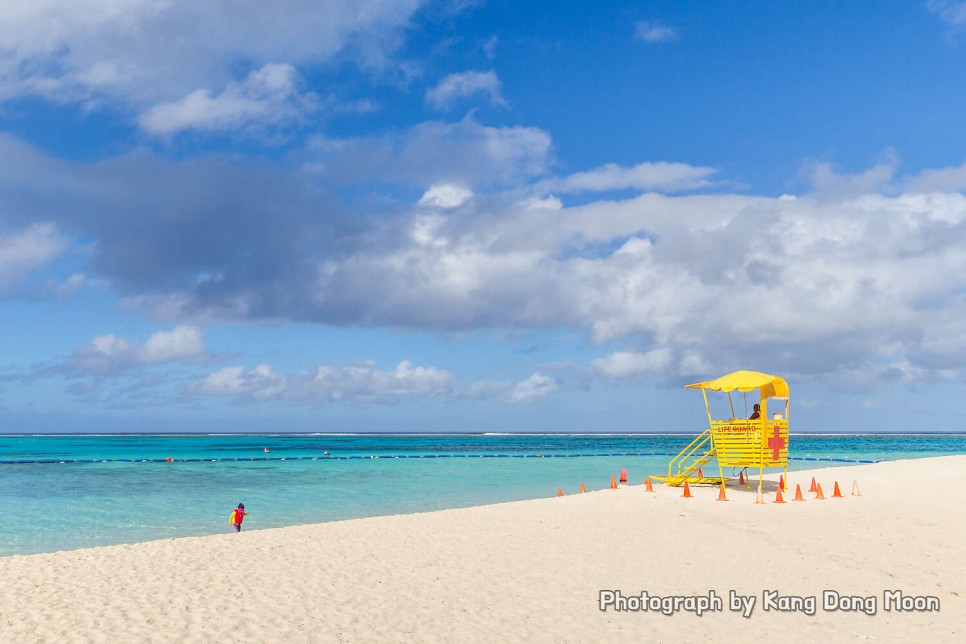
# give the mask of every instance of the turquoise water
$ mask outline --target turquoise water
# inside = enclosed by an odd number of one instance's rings
[[[250,514],[244,528],[252,529],[449,508],[551,496],[558,487],[571,494],[584,482],[588,490],[607,488],[611,474],[626,467],[632,483],[640,483],[646,475],[665,473],[669,457],[689,443],[693,436],[672,435],[128,435],[0,436],[0,556],[225,532],[230,509],[242,501]],[[859,462],[966,453],[966,434],[792,435],[790,470]]]

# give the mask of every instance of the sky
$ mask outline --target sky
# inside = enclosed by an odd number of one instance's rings
[[[682,386],[744,368],[780,375],[790,383],[792,431],[963,431],[966,398],[966,2],[939,0],[875,3],[474,1],[470,0],[208,0],[37,0],[0,3],[0,432],[600,432],[701,431],[707,422],[701,395]]]

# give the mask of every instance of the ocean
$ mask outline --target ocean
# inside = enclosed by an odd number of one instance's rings
[[[589,491],[608,487],[611,475],[626,467],[631,483],[640,484],[646,476],[666,473],[668,460],[691,441],[694,435],[654,434],[388,434],[154,435],[116,434],[108,435],[0,435],[0,556],[25,554],[227,532],[229,511],[243,501],[249,514],[243,529],[268,528],[382,515],[399,514],[553,496],[559,486],[567,494],[577,492],[582,482]],[[791,434],[789,470],[888,460],[966,453],[966,434]]]

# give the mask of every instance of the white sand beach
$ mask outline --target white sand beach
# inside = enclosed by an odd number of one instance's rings
[[[768,485],[766,505],[755,505],[752,491],[732,485],[727,503],[717,502],[718,489],[696,488],[692,499],[681,499],[681,489],[656,485],[652,495],[640,485],[646,472],[629,471],[634,485],[616,490],[564,496],[498,505],[258,531],[255,511],[242,532],[0,559],[0,631],[3,641],[337,642],[412,641],[513,641],[564,642],[719,641],[767,637],[796,642],[913,641],[966,642],[966,509],[960,491],[966,455],[790,473],[788,504],[773,504],[775,483]],[[599,590],[618,589],[626,596],[706,595],[712,590],[724,599],[723,610],[703,614],[599,610]],[[815,615],[763,609],[763,591],[818,598]],[[823,610],[824,590],[877,599],[875,614]],[[883,593],[938,597],[938,612],[886,611]],[[837,480],[846,498],[792,502],[796,482],[805,489],[814,474],[829,498]],[[750,618],[728,608],[728,591],[757,597]],[[559,481],[566,491],[575,492],[580,481]],[[851,497],[853,481],[858,481],[862,496]]]

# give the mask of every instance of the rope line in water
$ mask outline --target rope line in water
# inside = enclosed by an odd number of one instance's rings
[[[372,455],[263,457],[180,458],[171,458],[134,459],[126,458],[102,459],[64,459],[0,460],[0,465],[100,463],[179,463],[222,462],[284,461],[355,460],[434,458],[562,458],[607,457],[677,456],[677,453],[639,452],[627,452],[623,453],[543,454],[412,454],[394,455],[390,454]],[[855,459],[824,457],[787,457],[791,461],[813,461],[868,464],[884,462],[884,459]]]
[[[654,456],[675,456],[675,453],[607,453],[585,454],[565,454],[550,453],[546,454],[407,454],[397,455],[391,454],[369,455],[258,457],[183,458],[162,458],[140,459],[121,458],[105,459],[32,459],[0,460],[0,465],[23,464],[59,464],[82,463],[178,463],[205,462],[230,462],[324,460],[365,460],[388,459],[437,458],[556,458],[601,457]]]

